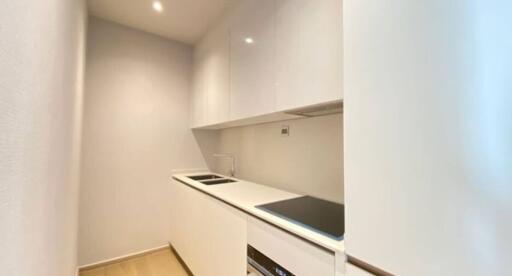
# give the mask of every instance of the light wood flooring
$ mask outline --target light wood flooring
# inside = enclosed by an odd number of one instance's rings
[[[136,257],[115,263],[107,264],[106,265],[88,270],[81,271],[79,276],[187,276],[186,272],[179,262],[174,254],[168,249],[164,249],[142,256]]]

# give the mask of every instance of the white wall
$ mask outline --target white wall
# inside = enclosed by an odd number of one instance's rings
[[[83,56],[85,39],[85,7],[83,1],[55,0],[40,1],[26,0],[2,1],[0,11],[0,200],[0,266],[2,275],[33,276],[67,276],[76,274],[76,241],[78,206],[78,165],[82,95]]]
[[[204,160],[189,127],[189,95],[191,83],[192,57],[192,47],[92,17],[89,24],[86,75],[86,87],[84,109],[83,150],[80,206],[79,261],[81,265],[88,264],[163,245],[168,242],[169,227],[175,222],[169,221],[169,211],[172,205],[168,197],[170,179],[173,169],[194,168],[205,168]]]
[[[337,202],[343,202],[343,139],[342,114],[333,115],[240,127],[227,129],[219,131],[218,144],[215,148],[217,152],[234,154],[237,159],[237,177],[263,184],[298,193],[310,195]],[[228,174],[231,162],[224,160],[218,160],[214,163],[217,171],[221,173]],[[282,137],[280,133],[282,125],[288,125],[290,129],[290,136]]]
[[[345,76],[345,152],[346,228],[345,243],[346,253],[397,275],[512,275],[512,102],[512,38],[510,28],[512,24],[512,2],[504,0],[435,0],[425,1],[391,0],[385,1],[360,0],[344,2]]]

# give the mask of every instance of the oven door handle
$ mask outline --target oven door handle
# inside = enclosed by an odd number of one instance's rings
[[[273,276],[272,274],[263,267],[258,264],[253,260],[251,258],[247,258],[247,275],[250,276]]]

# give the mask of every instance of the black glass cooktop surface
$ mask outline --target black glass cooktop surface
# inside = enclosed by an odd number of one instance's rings
[[[331,202],[308,196],[295,198],[256,206],[258,208],[305,227],[337,240],[342,240],[344,233],[344,205]]]

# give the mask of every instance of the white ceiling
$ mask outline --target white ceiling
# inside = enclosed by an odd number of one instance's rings
[[[236,0],[160,0],[164,8],[163,12],[157,13],[152,7],[153,0],[88,0],[89,14],[125,25],[189,44],[194,44],[204,35],[211,25],[215,23],[229,5]]]

